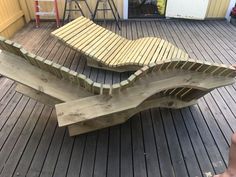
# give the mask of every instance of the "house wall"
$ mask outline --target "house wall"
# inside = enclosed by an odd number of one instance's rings
[[[27,5],[29,10],[30,17],[31,19],[35,19],[34,10],[34,1],[32,0],[26,0]],[[43,11],[52,11],[53,7],[51,2],[40,2],[40,6]],[[119,12],[120,15],[123,19],[123,0],[114,0],[115,3]],[[58,5],[60,17],[61,19],[63,16],[65,0],[58,0]],[[93,11],[94,11],[96,3],[95,2],[97,1],[93,0],[87,0],[87,1],[89,5],[92,10]],[[84,2],[82,2],[80,3],[82,7],[86,17],[90,17],[89,12],[84,4]],[[107,12],[106,15],[107,18],[112,18],[112,16],[111,12]],[[98,14],[98,18],[101,17],[102,17],[102,12],[99,12]],[[52,17],[45,17],[47,16],[41,18],[47,19],[54,18]],[[74,16],[77,16],[75,13]]]
[[[35,18],[34,13],[34,0],[0,0],[0,34],[8,38],[12,36],[16,32],[23,27],[26,23]],[[209,0],[208,9],[207,8],[206,18],[221,18],[228,17],[229,13],[229,4],[234,5],[235,0]],[[127,12],[128,10],[128,0],[114,0],[119,12],[121,17],[126,19],[128,16]],[[41,2],[40,5],[43,10],[48,11],[52,10],[52,4],[47,2]],[[64,9],[64,5],[65,1],[63,0],[58,0],[58,4],[59,8],[60,16],[62,19]],[[95,5],[95,0],[87,0],[92,10],[94,11]],[[82,2],[83,9],[85,9],[85,13],[87,17],[90,17],[88,12]],[[111,12],[106,13],[107,18],[112,18]],[[102,17],[101,11],[98,17]],[[48,19],[51,17],[43,17]]]
[[[227,10],[229,6],[230,0],[209,0],[208,8],[206,16],[206,18],[225,18]]]
[[[13,34],[23,27],[26,22],[30,20],[29,17],[24,11],[25,6],[21,6],[22,1],[20,0],[0,0],[0,35],[10,38]]]

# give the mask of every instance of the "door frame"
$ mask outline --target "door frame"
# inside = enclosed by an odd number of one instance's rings
[[[123,0],[123,17],[124,19],[128,19],[128,0]]]

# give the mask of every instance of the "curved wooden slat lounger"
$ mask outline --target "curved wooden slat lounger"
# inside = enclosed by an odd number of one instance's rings
[[[148,37],[135,40],[129,40],[114,33],[94,23],[90,20],[84,17],[79,17],[79,18],[58,29],[51,33],[55,37],[60,40],[64,44],[70,47],[83,54],[87,57],[87,64],[90,66],[112,70],[120,72],[127,71],[132,71],[139,69],[143,66],[162,61],[169,59],[176,58],[188,59],[189,58],[188,54],[167,41],[159,38],[153,37]]]
[[[203,96],[216,88],[234,83],[234,78],[236,75],[236,71],[233,67],[220,64],[214,64],[191,59],[176,59],[160,61],[154,64],[150,64],[141,68],[131,75],[128,79],[116,84],[104,84],[95,82],[85,76],[44,58],[35,55],[26,51],[18,44],[0,37],[0,46],[4,51],[0,51],[0,74],[9,78],[21,84],[17,88],[18,91],[40,101],[45,104],[56,105],[56,110],[59,126],[68,126],[70,135],[76,135],[125,122],[134,114],[143,110],[155,107],[176,108],[180,108],[195,104],[197,99]]]

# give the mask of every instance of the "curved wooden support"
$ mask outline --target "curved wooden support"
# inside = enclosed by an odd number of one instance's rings
[[[59,126],[67,126],[75,123],[80,122],[91,120],[100,119],[107,116],[111,117],[114,115],[118,115],[127,114],[127,112],[136,112],[137,108],[142,105],[143,102],[154,95],[168,89],[179,87],[186,87],[194,89],[201,90],[200,92],[202,95],[202,92],[207,93],[211,90],[220,86],[234,83],[234,79],[230,78],[228,79],[224,77],[224,79],[220,76],[210,76],[204,73],[199,73],[195,71],[171,70],[173,71],[164,71],[153,73],[149,75],[146,75],[145,79],[141,79],[135,82],[133,86],[119,92],[117,92],[111,95],[101,95],[93,96],[77,100],[56,105],[56,108]]]
[[[234,78],[236,75],[235,68],[229,66],[209,63],[191,59],[174,59],[161,61],[145,66],[138,70],[125,80],[115,84],[104,84],[95,82],[85,76],[44,58],[35,55],[26,51],[18,44],[0,37],[0,47],[7,51],[0,51],[0,74],[14,80],[23,85],[32,88],[22,90],[22,87],[17,86],[17,90],[43,102],[49,102],[53,105],[57,103],[66,102],[61,104],[56,105],[58,120],[60,126],[68,126],[72,135],[91,131],[95,129],[93,125],[97,125],[96,129],[113,125],[124,122],[137,112],[154,107],[166,107],[177,108],[190,105],[197,99],[215,88],[227,85],[234,83]],[[80,127],[79,131],[75,133],[75,127]],[[114,121],[117,117],[119,113],[119,120]],[[84,130],[81,126],[85,123]]]

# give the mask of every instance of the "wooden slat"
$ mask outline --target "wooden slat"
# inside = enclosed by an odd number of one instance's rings
[[[93,56],[99,60],[101,60],[104,58],[102,57],[109,53],[112,46],[115,46],[113,45],[115,44],[119,46],[119,44],[123,42],[124,40],[125,39],[118,37],[120,36],[116,36],[114,37],[108,41],[103,41],[107,43],[105,44],[101,44],[103,47],[97,50],[100,50]],[[114,48],[116,47],[112,47]]]
[[[67,43],[72,47],[74,47],[75,44],[82,38],[86,36],[88,35],[86,34],[90,34],[90,32],[94,31],[96,29],[96,25],[94,24],[91,25],[80,32],[80,35],[75,35],[75,37],[70,39]]]
[[[146,48],[142,51],[141,52],[137,58],[136,61],[139,61],[137,62],[141,65],[139,66],[143,66],[143,64],[145,61],[147,56],[150,55],[150,52],[152,48],[153,48],[155,43],[156,43],[156,39],[154,38],[149,41],[151,41],[148,45],[147,43],[147,47],[144,47]]]
[[[173,45],[172,45],[169,53],[167,57],[167,59],[171,59],[174,51],[175,50],[175,46]]]
[[[163,46],[165,41],[163,39],[159,42],[161,43],[158,45],[157,51],[156,49],[155,53],[152,58],[150,62],[151,63],[153,63],[157,61],[157,59],[162,47]]]
[[[132,59],[132,58],[136,53],[137,51],[138,53],[138,49],[142,47],[145,41],[147,41],[147,39],[144,38],[136,40],[133,42],[135,43],[133,47],[131,49],[133,50],[130,50],[127,56],[122,56],[125,58],[120,60],[124,62],[121,62],[123,63],[119,62],[120,64],[118,65],[121,65],[125,62],[129,63]]]
[[[137,47],[129,57],[128,59],[127,57],[127,62],[131,63],[132,64],[138,63],[137,58],[139,54],[143,51],[145,51],[148,46],[148,45],[151,41],[150,42],[149,38],[144,38],[139,41],[140,42]]]
[[[102,43],[97,46],[90,54],[90,56],[92,56],[94,58],[98,59],[98,56],[108,48],[106,47],[109,47],[113,42],[118,40],[122,40],[122,38],[119,38],[121,37],[117,35],[113,33],[113,34],[109,36],[105,39],[104,39]]]
[[[103,33],[107,32],[104,30],[106,29],[102,29],[98,28],[96,29],[94,29],[96,30],[92,32],[85,37],[78,41],[78,43],[73,46],[78,50],[82,50],[83,48],[94,40]]]
[[[90,48],[94,47],[95,43],[96,45],[98,41],[99,42],[102,38],[103,40],[104,36],[109,36],[107,35],[112,34],[108,31],[105,31],[105,33],[103,33],[100,35],[95,39],[88,45],[85,47],[83,51],[85,52],[83,53],[89,53],[92,49]]]
[[[169,43],[166,41],[165,41],[158,56],[157,59],[157,61],[162,60],[162,58],[164,54],[167,49],[167,47]]]
[[[137,45],[138,47],[139,41],[138,43],[136,39],[135,41],[131,41],[130,44],[128,44],[127,48],[128,49],[123,52],[123,49],[121,54],[117,56],[117,58],[115,57],[116,60],[110,61],[110,66],[115,65],[122,65],[124,63],[128,63],[129,60],[128,59],[129,57],[133,52],[136,48]]]
[[[161,40],[157,38],[146,38],[130,41],[118,35],[95,24],[91,24],[86,29],[86,25],[93,23],[89,20],[86,20],[86,18],[81,17],[77,22],[75,21],[71,22],[71,26],[67,25],[64,29],[58,32],[57,31],[53,34],[58,38],[74,49],[88,56],[88,63],[95,67],[101,67],[106,66],[115,67],[121,67],[125,68],[128,64],[127,70],[133,66],[140,66],[173,57],[174,58],[188,58],[187,54],[181,50],[174,46],[166,40]],[[79,29],[75,29],[77,25],[79,25]],[[83,22],[80,26],[79,22]]]
[[[144,64],[146,65],[152,62],[151,61],[151,60],[154,55],[154,54],[156,51],[160,43],[161,39],[159,38],[155,40],[155,44],[154,44],[152,49],[145,60]]]
[[[86,51],[86,54],[90,56],[88,57],[93,57],[96,52],[97,52],[102,46],[103,48],[102,43],[104,43],[104,41],[108,41],[117,35],[115,35],[115,34],[109,31],[107,31],[107,32],[103,37],[99,39],[100,40],[96,42],[91,48]]]
[[[172,45],[173,44],[169,43],[165,52],[164,51],[164,56],[163,54],[162,60],[166,60],[168,55],[169,55],[170,50],[172,46]]]
[[[93,23],[89,21],[84,21],[84,22],[77,24],[74,25],[76,26],[70,26],[70,29],[65,29],[62,34],[57,34],[56,37],[58,36],[61,39],[63,39],[63,41],[68,41],[72,38],[75,37],[81,32],[92,25]],[[79,29],[78,27],[79,24]]]
[[[113,42],[113,43],[107,47],[106,51],[102,52],[98,57],[98,59],[102,62],[107,63],[107,58],[109,58],[113,53],[114,55],[114,51],[115,53],[118,48],[118,51],[120,47],[124,47],[124,46],[127,42],[127,40],[123,38],[118,38],[114,41]]]
[[[75,42],[71,44],[75,49],[79,49],[80,45],[83,44],[84,40],[85,42],[87,38],[88,41],[88,37],[93,36],[93,35],[96,36],[96,33],[100,33],[99,34],[104,31],[105,31],[104,28],[99,27],[101,26],[94,26],[93,28],[86,33],[85,32],[83,36],[82,34],[79,38],[78,37],[76,41],[73,41]]]
[[[134,44],[132,41],[128,41],[125,45],[121,45],[116,51],[116,52],[113,53],[106,61],[106,63],[112,66],[113,65],[116,63],[117,63],[121,62],[122,56],[126,56],[127,52],[131,49]]]
[[[68,24],[67,24],[62,27],[57,29],[50,34],[54,35],[58,35],[61,36],[61,34],[62,34],[68,30],[72,27],[75,27],[73,26],[82,20],[84,21],[84,18],[80,17],[74,20]]]

